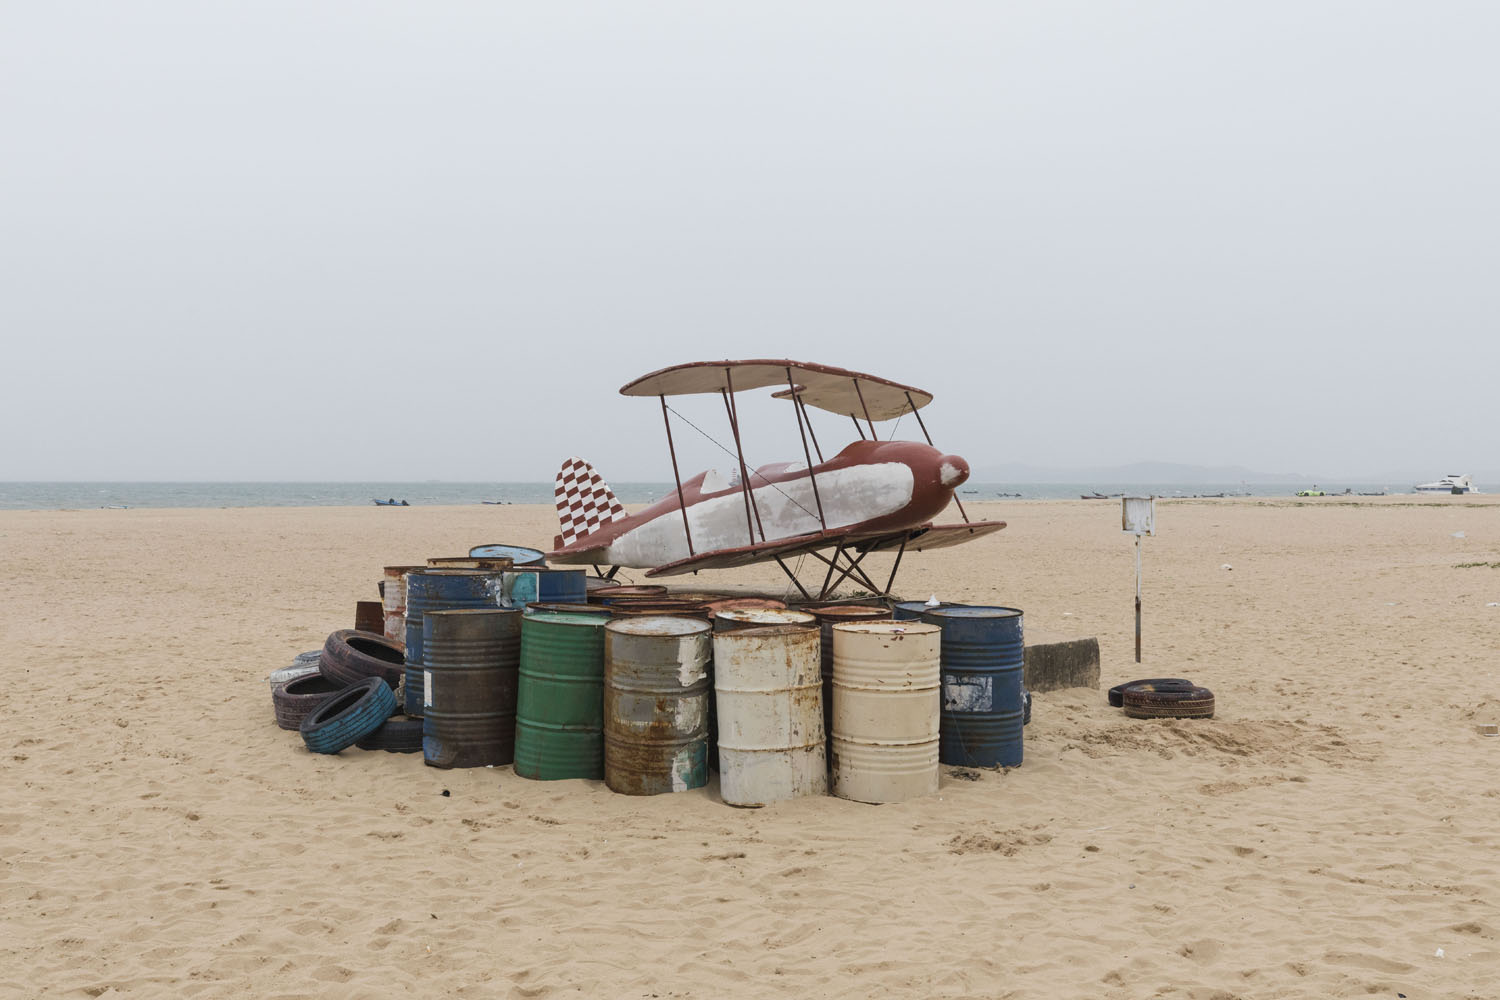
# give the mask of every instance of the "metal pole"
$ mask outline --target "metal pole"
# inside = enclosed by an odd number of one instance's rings
[[[758,511],[752,516],[752,501],[748,470],[746,466],[734,411],[731,401],[732,389],[732,380],[726,368],[726,377],[729,391],[721,391],[736,446],[737,460],[741,475],[741,485],[746,513],[749,544],[754,545],[756,541],[755,537],[756,521],[758,517]],[[762,529],[762,540],[765,534]]]
[[[801,412],[814,448],[815,453],[818,455],[819,463],[823,463],[824,459],[812,425],[810,416],[805,405],[800,399],[796,399],[795,402]]]
[[[861,440],[865,440],[865,434],[863,428],[859,425],[857,417],[851,412],[850,416],[858,433]]]
[[[878,440],[878,436],[875,431],[872,420],[869,413],[867,405],[863,399],[862,390],[860,389],[859,380],[855,378],[852,379],[863,412],[870,429],[870,436],[872,440]]]
[[[799,433],[804,449],[805,459],[808,465],[808,473],[817,507],[821,529],[826,532],[827,527],[817,483],[816,476],[810,453],[801,411],[796,398],[796,386],[792,379],[790,367],[786,368],[792,395],[793,408],[797,418]]]
[[[685,504],[682,486],[670,428],[670,424],[665,396],[661,394],[659,398],[661,403],[674,473],[679,504],[683,520],[686,539],[690,557],[695,555],[690,533],[690,529]]]
[[[1141,535],[1136,535],[1136,572],[1135,623],[1135,663],[1141,663],[1141,610],[1142,606],[1141,591]]]

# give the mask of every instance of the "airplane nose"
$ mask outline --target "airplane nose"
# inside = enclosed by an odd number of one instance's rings
[[[954,455],[946,455],[941,458],[939,466],[939,475],[940,481],[944,487],[951,489],[955,488],[967,480],[970,474],[970,467],[964,458]]]

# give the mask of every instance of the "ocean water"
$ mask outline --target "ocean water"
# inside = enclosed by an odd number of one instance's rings
[[[369,506],[375,498],[403,500],[413,506],[479,504],[483,503],[552,504],[555,490],[551,482],[517,483],[379,482],[350,483],[272,482],[209,482],[187,483],[115,482],[0,482],[0,509],[44,510],[116,507],[139,508],[192,508],[314,506]],[[1291,497],[1299,487],[1287,484],[1216,484],[1018,483],[1014,484],[968,483],[957,494],[961,502],[1013,499],[1044,500],[1074,499],[1092,493],[1188,497],[1220,494],[1272,497]],[[673,483],[611,483],[612,488],[623,504],[653,502],[675,489]],[[1394,484],[1394,490],[1382,484],[1319,484],[1330,494],[1350,489],[1353,493],[1410,492],[1410,484]]]

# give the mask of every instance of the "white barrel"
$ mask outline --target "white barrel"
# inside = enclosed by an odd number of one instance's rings
[[[941,695],[941,627],[913,621],[836,624],[833,628],[833,701],[831,746],[833,795],[864,802],[888,804],[938,792]]]
[[[817,629],[782,625],[718,632],[713,636],[721,798],[728,804],[753,807],[796,797],[827,794],[827,781],[820,668],[820,635]]]
[[[404,645],[405,638],[406,588],[406,572],[425,570],[425,566],[388,566],[383,569],[381,592],[384,617],[384,633],[387,638]]]

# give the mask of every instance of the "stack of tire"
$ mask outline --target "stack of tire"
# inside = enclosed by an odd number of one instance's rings
[[[1173,719],[1212,718],[1215,710],[1214,695],[1209,689],[1197,686],[1192,681],[1181,678],[1149,678],[1128,682],[1109,689],[1107,697],[1110,706],[1123,708],[1126,717],[1141,719],[1169,718]]]
[[[302,654],[294,664],[272,675],[272,698],[278,727],[299,732],[309,751],[334,755],[350,746],[401,753],[419,752],[422,748],[422,720],[397,714],[397,690],[404,676],[404,648],[380,633],[345,629],[333,632],[316,655],[316,673],[307,669],[313,654]]]

